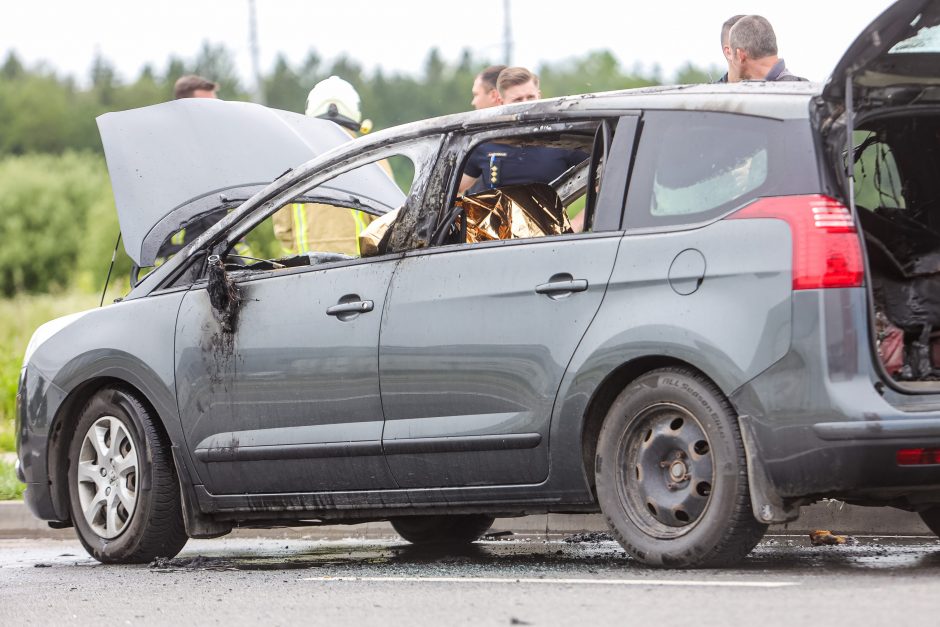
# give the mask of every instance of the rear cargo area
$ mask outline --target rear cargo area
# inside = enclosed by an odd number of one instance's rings
[[[863,122],[853,136],[855,167],[855,200],[869,258],[875,310],[875,340],[882,365],[892,379],[918,389],[940,390],[940,111],[933,113],[885,117]]]

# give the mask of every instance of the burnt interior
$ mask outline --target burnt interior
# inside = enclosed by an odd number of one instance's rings
[[[855,198],[869,259],[876,317],[876,340],[883,367],[897,381],[940,381],[940,115],[897,116],[874,120],[861,125],[853,138],[856,182]]]

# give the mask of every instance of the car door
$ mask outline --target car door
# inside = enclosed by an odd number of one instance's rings
[[[362,489],[395,487],[381,454],[382,413],[378,384],[377,341],[385,295],[396,259],[386,259],[288,274],[246,278],[237,282],[243,299],[235,333],[228,337],[215,318],[205,285],[192,288],[182,302],[177,328],[178,397],[187,440],[208,491],[218,494],[269,492],[307,492],[328,489]]]
[[[409,252],[396,268],[387,299],[380,340],[380,371],[385,424],[382,444],[398,485],[409,488],[539,483],[548,476],[550,416],[559,384],[570,358],[601,303],[618,248],[620,232],[613,230],[538,238],[451,245]],[[596,216],[606,211],[621,211],[624,186],[599,194]],[[483,133],[471,139],[475,145],[494,137]]]
[[[213,288],[204,281],[195,284],[182,301],[176,332],[177,393],[184,432],[198,476],[211,494],[278,493],[380,489],[397,487],[381,452],[383,419],[378,376],[378,338],[387,290],[400,254],[360,258],[332,253],[312,252],[265,262],[282,244],[274,239],[274,216],[270,208],[265,219],[248,230],[235,227],[226,237],[227,275],[241,296],[232,316],[224,317],[212,302]],[[347,192],[337,193],[331,180],[292,196],[283,195],[286,203],[331,201],[335,207],[369,207],[381,195],[385,206],[399,206],[407,198],[377,163],[370,162],[360,167],[372,169],[372,190],[350,188],[353,172],[345,172]],[[311,265],[283,266],[308,258]]]

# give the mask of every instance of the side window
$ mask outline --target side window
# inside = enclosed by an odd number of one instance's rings
[[[884,207],[904,209],[906,207],[899,170],[893,153],[888,144],[882,142],[876,133],[869,131],[855,131],[853,138],[855,149],[855,163],[854,167],[855,185],[855,202],[858,207],[873,210]]]
[[[771,193],[773,186],[770,174],[775,164],[782,161],[783,142],[778,139],[782,131],[778,121],[732,114],[685,112],[651,112],[644,115],[642,131],[628,202],[627,227],[646,227],[697,223],[717,217],[758,197]]]
[[[456,195],[450,203],[451,211],[441,226],[450,230],[441,243],[476,243],[496,240],[528,238],[579,232],[590,228],[591,220],[586,220],[588,200],[596,197],[600,168],[604,152],[592,159],[599,124],[587,124],[581,129],[555,133],[491,135],[472,143],[466,152],[460,172]],[[588,181],[592,176],[594,189],[590,193]],[[609,144],[610,134],[606,133],[603,140]]]
[[[232,245],[226,255],[226,266],[247,270],[273,270],[353,259],[379,254],[379,244],[389,225],[407,197],[414,174],[414,166],[407,156],[395,156],[362,165],[300,193],[256,225],[243,237]]]

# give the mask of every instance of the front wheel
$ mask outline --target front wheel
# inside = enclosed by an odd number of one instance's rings
[[[178,482],[168,443],[147,407],[133,395],[120,388],[107,388],[97,393],[85,406],[79,419],[69,451],[69,485],[71,517],[80,540],[90,555],[103,563],[147,563],[158,557],[172,557],[178,554],[188,539],[185,531]]]
[[[447,515],[415,516],[395,518],[389,520],[396,532],[406,540],[414,544],[468,544],[482,537],[494,522],[495,517],[479,514],[472,515]]]
[[[646,565],[678,568],[727,566],[741,559],[759,542],[767,527],[755,519],[751,509],[744,451],[735,414],[720,390],[704,376],[682,368],[664,368],[647,373],[628,385],[614,402],[605,419],[599,437],[595,467],[598,502],[616,538],[628,553]]]

